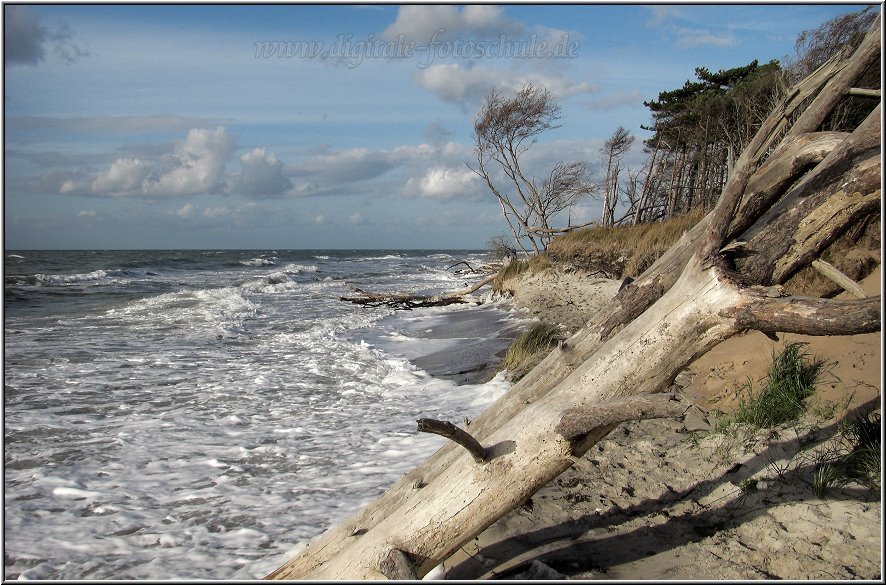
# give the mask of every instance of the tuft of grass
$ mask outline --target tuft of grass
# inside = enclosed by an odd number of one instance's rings
[[[695,226],[704,216],[704,210],[697,210],[665,221],[642,224],[635,226],[609,227],[593,227],[576,230],[555,238],[547,247],[547,253],[556,261],[570,262],[587,269],[605,271],[611,278],[636,277],[650,266],[681,237],[684,232]]]
[[[758,480],[755,478],[747,478],[740,481],[739,486],[743,494],[748,494],[755,493],[759,491]]]
[[[751,382],[746,385],[746,397],[741,397],[738,409],[726,422],[726,426],[733,424],[742,424],[757,428],[769,428],[780,424],[797,420],[805,410],[804,400],[814,394],[816,380],[825,362],[819,361],[810,361],[808,355],[804,350],[805,343],[795,342],[786,345],[781,353],[773,353],[773,359],[768,371],[764,385],[758,393],[754,393]]]
[[[498,369],[516,370],[521,369],[526,369],[531,362],[540,355],[545,355],[558,344],[562,337],[558,328],[554,325],[539,323],[517,336],[507,351]]]
[[[840,459],[841,468],[847,479],[854,480],[873,489],[879,487],[881,480],[881,434],[882,430],[881,417],[878,413],[870,412],[856,417],[841,427],[841,434],[849,447],[849,453]]]
[[[822,498],[828,488],[837,486],[843,483],[844,477],[837,466],[830,462],[824,462],[817,466],[814,472],[812,482],[812,488],[813,492],[817,497]]]
[[[842,420],[839,427],[839,439],[837,443],[824,450],[817,455],[811,482],[811,486],[815,495],[820,498],[824,496],[828,488],[841,486],[854,482],[865,486],[872,490],[878,490],[881,484],[881,418],[879,414],[871,412]]]

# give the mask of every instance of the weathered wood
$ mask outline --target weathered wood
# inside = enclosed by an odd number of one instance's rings
[[[847,182],[833,186],[799,202],[793,209],[802,208],[802,213],[798,213],[779,222],[769,224],[744,246],[744,255],[736,259],[736,264],[747,282],[757,282],[767,285],[784,283],[794,274],[813,260],[850,227],[879,210],[880,200],[879,184],[881,171],[879,155],[874,155],[854,169]]]
[[[476,274],[478,271],[471,266],[467,261],[461,261],[447,267],[447,270],[450,270],[456,266],[463,264],[471,271],[469,272]]]
[[[863,97],[867,97],[879,99],[881,98],[881,90],[877,89],[859,88],[852,88],[848,91],[848,95],[855,96]]]
[[[767,332],[799,333],[809,335],[847,335],[880,331],[881,321],[881,300],[880,295],[859,300],[842,300],[798,297],[778,298],[748,293],[746,301],[741,305],[724,309],[720,314],[735,319],[737,327]]]
[[[640,395],[618,398],[598,403],[575,405],[563,413],[555,429],[562,436],[569,441],[576,442],[597,429],[632,420],[644,420],[656,418],[667,418],[681,416],[688,406],[680,402],[674,394],[657,394],[655,395]]]
[[[450,422],[425,418],[417,419],[417,431],[422,432],[433,433],[447,438],[467,449],[477,463],[485,463],[489,456],[487,450],[471,435]]]
[[[840,100],[844,97],[865,71],[881,58],[880,19],[876,19],[872,29],[850,59],[844,60],[842,67],[831,76],[827,83],[794,123],[786,134],[786,138],[818,130]]]
[[[868,296],[858,284],[829,263],[820,259],[816,259],[811,264],[818,272],[840,286],[845,290],[857,298],[864,299]]]
[[[340,300],[371,307],[388,306],[398,309],[410,310],[414,308],[423,308],[471,302],[466,297],[494,280],[498,273],[488,275],[472,285],[456,291],[435,295],[418,295],[407,293],[372,293],[356,287],[350,287],[361,296],[353,297],[340,296]]]
[[[730,225],[728,234],[730,238],[737,237],[750,227],[763,211],[772,205],[798,177],[814,167],[850,135],[844,132],[817,132],[800,135],[785,141],[779,147],[754,174],[749,182],[737,212]]]
[[[382,574],[389,579],[394,580],[416,580],[417,578],[411,563],[406,555],[403,551],[396,549],[392,549],[381,559],[379,569]]]

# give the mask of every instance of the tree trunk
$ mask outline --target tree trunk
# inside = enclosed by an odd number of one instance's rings
[[[822,89],[809,108],[832,109],[836,103],[832,96],[856,82],[846,71],[863,71],[879,54],[879,24],[854,55],[827,63],[828,78],[818,71],[789,94],[783,107],[772,114],[739,157],[713,210],[633,283],[625,288],[584,327],[553,352],[462,432],[443,424],[451,434],[464,440],[448,443],[357,514],[323,534],[302,553],[268,576],[272,578],[345,579],[420,578],[499,518],[525,502],[537,490],[556,477],[623,420],[675,414],[674,406],[647,396],[666,389],[679,371],[720,342],[746,329],[831,336],[880,330],[880,297],[848,301],[786,297],[777,285],[814,258],[861,215],[876,213],[880,202],[879,107],[850,136],[810,136],[829,112],[803,112],[797,119],[803,131],[786,130],[785,112],[799,94],[808,97]],[[463,438],[466,433],[478,446]]]

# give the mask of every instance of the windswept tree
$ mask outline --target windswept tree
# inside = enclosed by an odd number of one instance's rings
[[[858,11],[836,16],[815,29],[803,31],[797,37],[795,45],[796,57],[787,68],[794,78],[799,79],[811,73],[839,53],[854,51],[868,32],[879,19],[880,13],[875,6],[869,6]],[[822,127],[823,130],[841,131],[855,127],[863,120],[869,108],[872,99],[879,99],[881,72],[880,67],[870,67],[862,74],[858,85],[867,89],[856,88],[841,100]]]
[[[600,150],[603,164],[607,170],[602,186],[602,197],[603,207],[601,221],[602,226],[615,226],[615,211],[619,201],[621,165],[624,156],[634,143],[635,138],[625,127],[619,126],[611,136],[605,141],[603,146]]]
[[[700,207],[708,209],[714,204],[727,179],[736,154],[743,150],[781,95],[781,76],[779,63],[775,60],[761,66],[756,60],[747,65],[713,72],[701,66],[694,71],[698,81],[687,80],[681,88],[660,93],[658,99],[645,102],[653,117],[653,126],[643,128],[654,133],[645,143],[650,160],[645,184],[639,199],[636,222],[653,221]]]
[[[590,192],[592,188],[585,163],[558,163],[547,178],[539,182],[525,171],[521,163],[522,157],[543,132],[558,127],[557,122],[560,118],[560,109],[553,95],[547,90],[527,85],[508,98],[493,87],[475,119],[474,128],[477,164],[468,167],[484,180],[498,201],[516,244],[526,253],[543,251],[550,240],[558,231],[550,225],[557,214],[569,208]]]
[[[868,6],[862,10],[837,16],[826,22],[817,28],[803,31],[798,35],[795,43],[796,59],[788,68],[796,79],[801,79],[811,73],[844,48],[854,51],[862,41],[867,32],[879,17],[879,13],[874,6]]]

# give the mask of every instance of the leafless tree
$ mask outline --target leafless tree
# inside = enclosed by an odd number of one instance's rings
[[[606,226],[612,226],[615,222],[615,210],[619,200],[619,178],[622,158],[634,143],[635,138],[625,127],[619,126],[611,136],[605,142],[600,150],[606,169],[606,173],[602,187],[603,209],[601,225]]]
[[[551,227],[552,219],[591,191],[591,185],[584,163],[557,164],[547,179],[539,183],[521,167],[521,158],[541,133],[556,127],[561,116],[559,106],[551,93],[530,84],[520,89],[509,99],[493,87],[477,115],[474,125],[477,165],[468,167],[484,180],[498,201],[516,244],[526,253],[543,251],[557,230]],[[501,170],[506,180],[494,179],[494,174]]]

